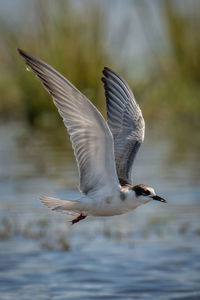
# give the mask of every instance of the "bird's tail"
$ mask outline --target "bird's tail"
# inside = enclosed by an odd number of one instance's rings
[[[44,196],[42,196],[41,198],[40,196],[40,201],[49,208],[54,211],[54,210],[63,213],[75,215],[81,213],[80,201],[76,200],[63,200],[56,198]]]

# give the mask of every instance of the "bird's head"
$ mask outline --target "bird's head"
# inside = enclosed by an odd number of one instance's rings
[[[141,184],[133,186],[132,190],[135,192],[136,197],[144,203],[148,202],[152,200],[154,200],[162,202],[167,203],[167,201],[156,194],[153,188],[144,184]]]

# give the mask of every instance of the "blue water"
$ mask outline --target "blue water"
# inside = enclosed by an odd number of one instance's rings
[[[126,215],[107,218],[88,218],[73,226],[70,225],[71,217],[50,211],[39,202],[39,196],[44,194],[68,198],[75,198],[78,194],[76,187],[78,183],[76,164],[69,146],[60,144],[61,136],[53,137],[50,133],[31,132],[26,129],[23,124],[5,124],[0,126],[0,265],[0,299],[130,299],[200,299],[200,189],[198,183],[198,168],[194,160],[194,153],[175,153],[175,159],[170,159],[172,146],[171,141],[155,137],[150,132],[137,158],[135,166],[135,183],[146,183],[153,186],[159,194],[168,200],[168,205],[160,203],[149,203]]]

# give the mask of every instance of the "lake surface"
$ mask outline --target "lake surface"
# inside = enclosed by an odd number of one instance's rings
[[[154,132],[149,132],[135,163],[135,183],[145,183],[153,186],[160,196],[168,200],[168,205],[155,202],[144,205],[129,214],[107,218],[87,218],[73,226],[69,222],[72,217],[52,212],[41,204],[39,200],[40,195],[49,195],[72,199],[78,196],[76,189],[78,182],[78,177],[76,165],[70,146],[67,142],[63,145],[61,141],[64,137],[65,131],[58,134],[48,132],[44,133],[27,130],[24,124],[15,123],[0,125],[0,264],[0,299],[50,299],[54,300],[77,299],[200,299],[200,195],[198,162],[193,148],[186,155],[184,151],[173,153],[174,146],[173,142],[166,139],[162,134],[158,138]]]

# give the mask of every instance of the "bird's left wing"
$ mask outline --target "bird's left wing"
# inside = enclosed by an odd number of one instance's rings
[[[49,65],[32,55],[25,52],[25,51],[18,49],[19,53],[24,58],[25,62],[35,74],[53,98],[54,103],[63,119],[65,125],[70,135],[79,170],[79,187],[82,192],[86,194],[94,192],[99,192],[103,189],[106,194],[111,194],[118,188],[119,184],[116,173],[114,158],[114,154],[113,137],[105,121],[100,113],[90,101],[64,77]]]
[[[132,184],[132,170],[134,159],[143,141],[144,137],[145,125],[141,110],[136,102],[132,92],[127,83],[115,72],[110,69],[105,67],[103,71],[104,76],[102,80],[104,84],[106,98],[107,110],[107,119],[109,127],[113,135],[114,141],[114,145],[116,168],[119,180],[122,185],[127,183]]]

